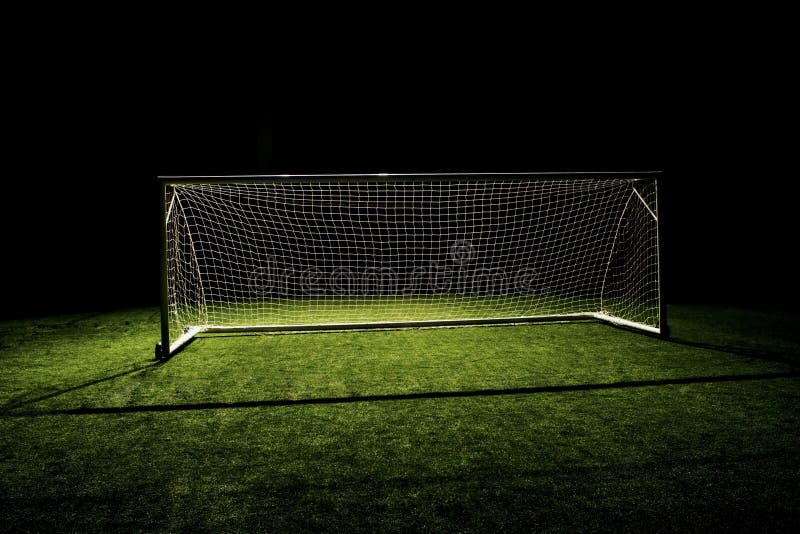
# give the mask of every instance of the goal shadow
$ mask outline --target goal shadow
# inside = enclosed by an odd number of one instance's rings
[[[610,390],[695,384],[742,382],[800,377],[800,369],[785,372],[704,376],[604,383],[524,387],[501,389],[488,389],[464,391],[424,392],[415,393],[370,395],[346,397],[326,397],[299,399],[281,399],[248,401],[142,405],[111,407],[84,407],[71,409],[39,410],[15,410],[5,406],[0,412],[0,417],[30,417],[60,415],[85,415],[188,411],[220,409],[235,409],[313,405],[332,405],[373,402],[485,397]],[[62,392],[51,394],[48,399],[63,393],[122,376],[119,374],[114,376],[71,388]]]
[[[0,414],[4,414],[22,407],[34,404],[96,385],[141,372],[160,365],[164,362],[153,362],[148,364],[104,377],[87,381],[77,385],[69,387],[32,398],[27,398],[15,401],[13,400],[9,403],[0,407]]]
[[[729,344],[716,344],[671,337],[665,341],[682,346],[720,352],[733,355],[746,357],[771,363],[776,363],[788,365],[797,370],[800,370],[800,353],[788,351],[777,351],[773,349],[757,345],[745,346]]]
[[[785,371],[749,374],[710,375],[620,382],[556,385],[451,391],[431,391],[408,393],[290,399],[271,399],[247,401],[217,402],[203,402],[171,405],[167,404],[139,405],[116,407],[92,407],[45,410],[28,409],[37,403],[120,378],[168,365],[173,357],[183,352],[178,350],[165,359],[33,397],[26,398],[23,394],[0,407],[0,417],[20,417],[44,415],[66,415],[174,411],[211,409],[286,406],[313,404],[341,404],[363,402],[397,401],[421,399],[485,397],[620,389],[692,384],[733,382],[800,377],[800,351],[777,350],[756,344],[717,344],[676,337],[671,337],[662,341],[674,345],[718,352],[788,366]],[[249,336],[269,337],[278,336],[322,336],[342,333],[334,330],[319,331],[277,332],[208,333],[192,340],[184,348],[197,340]],[[481,328],[512,328],[513,324],[482,325]],[[379,333],[394,329],[362,329],[359,333]],[[610,325],[615,329],[635,335],[642,336],[624,327]],[[529,326],[552,325],[556,323],[525,323]],[[593,320],[585,320],[587,324],[599,324]],[[471,328],[468,326],[450,327],[444,328]]]

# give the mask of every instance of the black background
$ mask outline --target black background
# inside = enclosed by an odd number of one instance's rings
[[[728,78],[706,73],[703,64],[680,70],[651,57],[654,66],[620,72],[602,67],[536,75],[517,64],[515,79],[464,70],[458,75],[327,77],[312,83],[270,82],[208,84],[164,79],[163,73],[112,76],[100,83],[38,90],[15,108],[14,136],[3,196],[2,316],[10,317],[159,304],[159,194],[157,174],[333,173],[338,172],[556,171],[664,170],[665,292],[668,301],[792,307],[797,293],[793,254],[796,238],[794,178],[776,157],[789,145],[768,123],[782,112]]]

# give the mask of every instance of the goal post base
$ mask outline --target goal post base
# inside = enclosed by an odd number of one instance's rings
[[[443,319],[433,320],[374,322],[279,325],[247,326],[209,326],[204,328],[202,332],[211,333],[264,332],[286,332],[321,331],[387,329],[428,328],[460,326],[481,326],[538,322],[565,322],[592,319],[592,314],[587,313],[576,314],[554,315],[531,317],[493,318],[458,319],[448,320]]]
[[[660,330],[659,333],[659,337],[665,340],[669,340],[671,337],[671,333],[670,329],[668,325],[664,325]]]
[[[192,341],[197,334],[202,333],[208,330],[208,327],[200,326],[193,326],[184,328],[184,333],[177,339],[173,342],[169,344],[169,349],[165,351],[164,347],[167,346],[162,342],[157,343],[155,352],[156,360],[160,360],[162,361],[168,359]]]
[[[560,314],[524,317],[435,320],[345,323],[233,326],[198,326],[188,327],[183,335],[170,345],[169,351],[164,351],[162,343],[156,344],[156,360],[166,360],[185,347],[199,334],[207,333],[288,332],[298,332],[364,330],[430,328],[436,328],[547,323],[564,323],[586,321],[595,321],[662,337],[669,336],[660,329],[622,319],[602,313],[588,312],[573,314]]]
[[[661,329],[643,324],[609,315],[600,312],[591,314],[596,319],[602,322],[622,327],[639,331],[653,335],[661,335]]]

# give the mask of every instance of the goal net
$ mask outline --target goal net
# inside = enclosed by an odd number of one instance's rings
[[[163,178],[162,345],[161,355],[168,354],[198,332],[215,331],[425,326],[594,318],[655,333],[663,333],[666,326],[660,295],[657,173],[590,174],[337,175]]]

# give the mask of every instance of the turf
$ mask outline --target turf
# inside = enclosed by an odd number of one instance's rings
[[[151,360],[158,333],[158,314],[155,309],[1,322],[0,332],[0,530],[123,531],[139,530],[508,531],[698,531],[743,530],[796,531],[800,526],[800,316],[778,312],[676,306],[669,308],[675,341],[665,341],[591,322],[519,326],[331,333],[202,336],[164,364]]]

